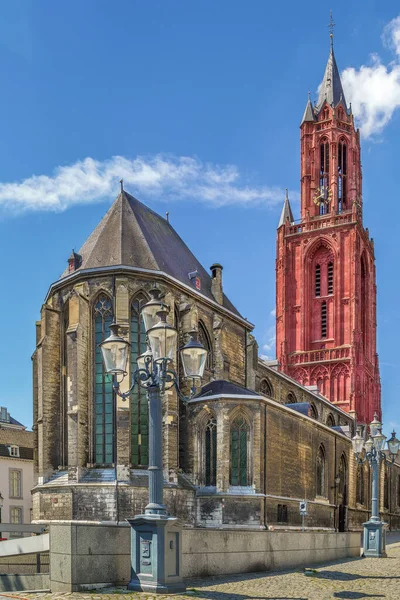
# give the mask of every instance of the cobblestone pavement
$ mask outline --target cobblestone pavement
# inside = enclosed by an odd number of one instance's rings
[[[169,599],[182,600],[189,597],[216,600],[319,600],[342,599],[383,599],[400,600],[400,542],[394,542],[388,548],[388,559],[347,559],[331,563],[322,567],[311,567],[309,571],[297,571],[263,574],[248,574],[225,577],[216,577],[205,580],[193,580],[188,583],[188,594],[163,596],[148,593],[129,593],[117,588],[107,590],[102,593],[98,591],[90,593],[55,594],[46,593],[26,594],[5,594],[10,597],[32,600],[115,600],[128,600],[131,596],[135,600]]]

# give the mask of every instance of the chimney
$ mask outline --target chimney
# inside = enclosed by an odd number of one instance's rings
[[[219,304],[223,305],[223,299],[222,276],[222,270],[223,268],[221,264],[215,263],[210,268],[212,276],[211,286],[211,290],[213,295],[215,299]]]
[[[68,272],[71,273],[73,272],[81,266],[82,262],[82,257],[73,250],[68,260]]]

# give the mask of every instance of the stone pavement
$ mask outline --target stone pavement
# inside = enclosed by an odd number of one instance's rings
[[[216,577],[205,580],[193,580],[188,583],[188,593],[174,596],[159,596],[149,593],[131,593],[115,588],[101,592],[64,594],[37,593],[5,594],[5,596],[30,600],[104,600],[127,600],[131,597],[135,600],[171,599],[182,600],[189,597],[216,600],[319,600],[342,599],[383,599],[400,600],[400,541],[394,541],[388,548],[388,559],[349,559],[337,561],[321,567],[312,567],[306,573],[304,570],[291,572],[246,574],[227,577]]]

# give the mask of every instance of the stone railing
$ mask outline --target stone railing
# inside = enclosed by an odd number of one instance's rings
[[[291,365],[298,365],[306,363],[317,362],[331,361],[338,360],[345,360],[350,358],[350,349],[349,345],[344,347],[328,349],[321,349],[310,351],[298,352],[291,354]]]
[[[315,217],[311,220],[305,220],[298,224],[290,225],[287,230],[287,235],[294,235],[300,233],[322,229],[339,225],[354,223],[353,214],[351,210],[338,214],[329,214],[318,217]]]

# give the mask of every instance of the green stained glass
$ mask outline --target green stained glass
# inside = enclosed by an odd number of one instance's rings
[[[249,425],[243,417],[237,417],[232,424],[231,429],[231,485],[238,486],[244,486],[248,485],[248,453],[249,431],[250,433]]]
[[[143,388],[137,388],[131,396],[131,461],[133,466],[144,467],[148,467],[148,407],[147,394]],[[140,310],[142,305],[147,301],[143,294],[139,294],[132,303],[131,308],[130,340],[131,344],[131,371],[134,372],[137,367],[136,358],[146,350],[146,333],[144,327],[143,321],[140,316]]]
[[[94,308],[95,353],[95,363],[94,367],[95,383],[95,460],[97,464],[113,464],[113,430],[114,428],[113,405],[112,377],[104,372],[104,368],[101,351],[98,344],[110,335],[110,331],[109,327],[112,321],[112,304],[110,298],[104,294],[100,294]]]

